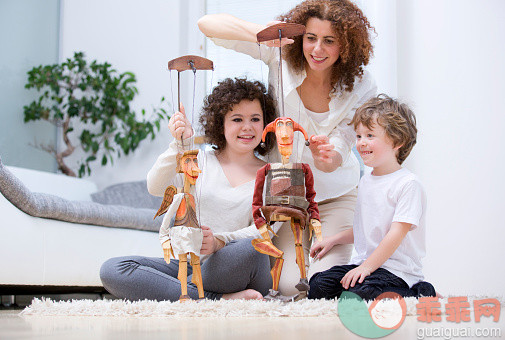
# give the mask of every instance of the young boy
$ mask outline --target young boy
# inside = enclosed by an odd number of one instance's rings
[[[408,106],[400,103],[383,94],[371,99],[358,109],[352,121],[357,137],[357,149],[366,165],[373,168],[372,174],[365,174],[359,182],[357,203],[353,228],[346,230],[313,245],[310,251],[311,257],[320,258],[335,245],[355,243],[356,254],[347,265],[335,266],[325,271],[314,274],[310,280],[309,299],[338,297],[344,290],[348,290],[367,300],[374,299],[383,292],[392,291],[404,296],[435,296],[435,288],[430,284],[423,281],[421,258],[425,256],[425,222],[426,200],[424,189],[417,176],[401,166],[415,144],[417,132],[415,116]]]

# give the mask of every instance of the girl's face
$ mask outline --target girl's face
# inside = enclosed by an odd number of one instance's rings
[[[311,18],[307,21],[306,28],[306,32],[303,37],[303,50],[304,56],[310,68],[315,71],[323,71],[330,70],[333,65],[339,58],[340,47],[338,43],[337,37],[331,26],[331,22],[327,20],[321,20],[317,18]]]
[[[258,146],[261,141],[262,134],[264,127],[263,112],[258,98],[252,101],[245,99],[237,104],[233,105],[232,110],[226,113],[224,120],[224,133],[227,143],[226,148],[240,153],[251,152]]]

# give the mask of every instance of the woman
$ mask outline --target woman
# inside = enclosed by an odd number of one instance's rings
[[[324,244],[324,237],[335,234],[352,226],[359,178],[359,162],[351,151],[355,141],[355,133],[349,124],[356,109],[376,93],[376,85],[364,68],[373,52],[368,32],[373,29],[361,10],[348,0],[309,0],[302,3],[277,19],[285,22],[298,23],[306,26],[306,34],[290,39],[283,39],[283,93],[279,94],[279,56],[275,47],[279,42],[272,41],[258,46],[255,35],[267,26],[247,22],[226,14],[205,15],[198,22],[200,30],[216,44],[249,55],[266,63],[269,68],[269,87],[284,98],[284,114],[292,118],[305,128],[310,136],[310,149],[304,148],[304,140],[299,136],[295,137],[294,158],[311,166],[315,180],[316,200],[319,205],[323,234],[321,250],[309,267],[308,276],[338,264],[347,264],[352,251],[352,245],[340,245],[329,250]],[[292,254],[285,253],[284,267],[279,290],[284,294],[296,294],[292,283],[297,281],[298,270],[294,260],[294,250]],[[292,250],[289,228],[282,227],[274,242],[278,242],[280,249]],[[310,245],[306,242],[304,248],[307,259]],[[309,240],[306,234],[303,240]]]
[[[217,85],[205,100],[200,120],[208,142],[214,145],[214,149],[199,153],[198,160],[202,172],[195,184],[196,211],[203,233],[201,270],[206,299],[232,298],[260,299],[267,293],[271,283],[270,269],[268,257],[255,251],[251,244],[251,239],[260,236],[252,220],[252,201],[256,171],[265,164],[256,154],[265,155],[275,144],[271,138],[263,148],[259,146],[264,126],[275,119],[275,104],[263,84],[242,79],[225,79]],[[181,286],[177,278],[178,260],[172,259],[168,265],[163,258],[149,258],[137,256],[128,256],[110,259],[102,265],[100,276],[105,288],[116,297],[134,300],[145,299],[177,301],[181,293]],[[182,106],[181,111],[174,114],[169,121],[169,127],[174,140],[166,151],[160,155],[147,176],[147,183],[150,194],[162,197],[166,187],[172,184],[179,188],[183,185],[181,174],[176,174],[176,155],[182,151],[191,149],[193,142],[193,130]],[[191,282],[188,286],[188,295],[194,299],[198,298],[197,287]],[[190,266],[188,276],[193,271]]]

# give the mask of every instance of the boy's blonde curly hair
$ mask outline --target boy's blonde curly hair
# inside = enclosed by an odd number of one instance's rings
[[[353,118],[349,125],[353,125],[355,130],[360,123],[364,126],[371,130],[376,123],[384,129],[386,134],[393,143],[393,147],[401,146],[398,151],[397,155],[397,159],[400,165],[407,158],[416,143],[417,135],[416,118],[412,110],[404,103],[402,103],[384,94],[379,94],[378,96],[369,100],[357,109]]]

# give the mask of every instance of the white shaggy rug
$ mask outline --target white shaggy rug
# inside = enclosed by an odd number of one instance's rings
[[[211,300],[176,302],[159,302],[147,300],[134,302],[122,300],[87,300],[55,301],[44,298],[40,299],[36,298],[20,314],[26,316],[33,315],[56,316],[106,316],[157,317],[333,317],[337,316],[337,300],[310,300],[306,299],[289,303],[283,303],[276,301],[248,300]],[[388,313],[397,306],[397,302],[383,299],[374,311]],[[416,315],[417,298],[406,298],[407,315]]]

